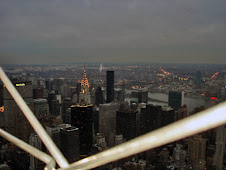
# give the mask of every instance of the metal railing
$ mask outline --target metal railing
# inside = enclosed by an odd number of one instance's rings
[[[136,154],[165,144],[170,143],[213,128],[226,124],[226,102],[222,103],[176,122],[141,136],[97,154],[78,161],[69,165],[67,161],[46,132],[41,125],[24,101],[10,81],[7,77],[4,72],[0,66],[0,77],[8,90],[31,124],[34,129],[41,139],[51,154],[53,158],[42,152],[34,148],[20,140],[11,135],[7,133],[0,129],[0,135],[4,137],[11,142],[20,147],[34,156],[47,164],[46,169],[54,169],[55,162],[53,160],[54,157],[56,163],[60,166],[59,170],[80,169],[90,169]],[[45,154],[45,159],[39,157]]]

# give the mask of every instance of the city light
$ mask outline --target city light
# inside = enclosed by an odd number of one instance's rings
[[[0,108],[0,112],[4,112],[4,106],[3,106],[1,107]]]

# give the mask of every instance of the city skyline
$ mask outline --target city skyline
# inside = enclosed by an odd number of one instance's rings
[[[50,64],[73,63],[85,60],[89,62],[126,62],[179,63],[200,63],[219,64],[226,63],[226,54],[224,46],[226,39],[226,25],[225,21],[226,17],[226,2],[221,0],[215,1],[205,0],[177,1],[179,0],[165,1],[148,1],[144,0],[140,1],[108,1],[98,0],[68,1],[66,2],[54,0],[56,1],[19,1],[1,1],[0,11],[1,27],[0,36],[1,40],[0,45],[0,54],[1,64]]]

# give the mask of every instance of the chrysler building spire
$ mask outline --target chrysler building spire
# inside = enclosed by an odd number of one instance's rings
[[[88,79],[86,75],[86,71],[85,66],[84,64],[83,78],[82,76],[81,85],[81,91],[79,97],[79,102],[85,104],[83,103],[90,104],[91,104],[91,96],[89,90],[89,84]]]
[[[84,93],[89,92],[89,86],[88,79],[86,75],[86,71],[84,67],[83,77],[81,83],[81,93]]]

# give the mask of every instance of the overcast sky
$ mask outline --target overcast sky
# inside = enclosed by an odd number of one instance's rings
[[[226,0],[0,0],[0,64],[32,64],[67,63],[83,62],[84,58],[87,62],[133,62],[184,63],[213,63],[226,64]]]

